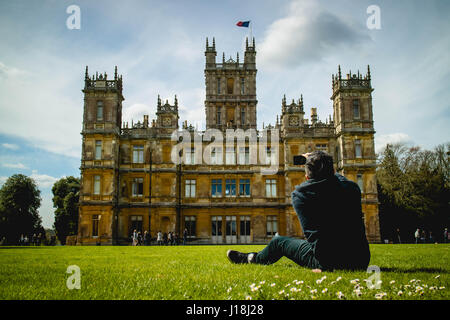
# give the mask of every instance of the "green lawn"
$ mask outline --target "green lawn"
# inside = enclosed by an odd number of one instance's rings
[[[297,265],[285,258],[270,266],[252,265],[233,265],[226,259],[226,251],[230,248],[247,252],[260,250],[264,246],[223,246],[107,247],[54,247],[0,248],[0,299],[221,299],[366,299],[449,299],[450,245],[414,244],[392,245],[380,244],[371,246],[372,259],[370,264],[379,266],[382,271],[378,274],[381,281],[380,288],[369,289],[364,279],[376,274],[363,272],[332,272],[314,273]],[[70,275],[66,271],[69,265],[78,265],[81,271],[81,289],[69,290],[65,284]]]

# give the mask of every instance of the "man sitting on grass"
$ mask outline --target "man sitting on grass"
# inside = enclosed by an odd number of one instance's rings
[[[345,269],[354,270],[367,268],[370,258],[369,246],[366,237],[361,204],[361,192],[357,184],[334,172],[332,157],[323,151],[315,151],[305,155],[307,159],[305,165],[306,181],[296,187],[292,194],[292,203],[302,226],[306,240],[291,238],[283,236],[274,237],[265,249],[259,252],[243,253],[229,249],[227,255],[229,260],[234,263],[272,264],[284,256],[298,264],[318,272],[322,270]]]

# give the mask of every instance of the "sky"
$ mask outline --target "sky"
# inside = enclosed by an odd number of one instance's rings
[[[142,120],[144,113],[155,118],[157,95],[172,103],[176,94],[180,108],[180,123],[185,120],[201,129],[205,126],[204,103],[204,54],[206,38],[215,37],[218,63],[225,51],[226,58],[244,56],[245,40],[251,30],[235,26],[237,22],[250,20],[256,43],[258,129],[264,124],[273,123],[281,111],[281,99],[285,93],[288,101],[303,96],[305,111],[308,116],[312,107],[317,107],[319,119],[325,120],[332,113],[331,78],[340,64],[343,73],[366,72],[368,64],[371,68],[376,151],[389,143],[402,142],[428,149],[450,141],[450,18],[450,2],[446,0],[434,1],[408,0],[387,1],[375,0],[299,0],[145,1],[50,1],[2,0],[0,6],[0,187],[11,174],[20,173],[33,177],[42,193],[40,213],[45,227],[51,227],[54,221],[51,188],[54,182],[65,176],[80,176],[81,139],[84,75],[85,67],[89,65],[89,73],[105,72],[112,76],[116,65],[124,83],[123,121]],[[79,30],[68,28],[67,21],[72,22],[73,11],[66,9],[75,4],[80,10]],[[369,28],[374,12],[367,9],[372,5],[379,7],[379,28]]]

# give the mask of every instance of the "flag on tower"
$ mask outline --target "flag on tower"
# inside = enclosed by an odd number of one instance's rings
[[[249,27],[250,21],[240,21],[235,24],[239,27]]]

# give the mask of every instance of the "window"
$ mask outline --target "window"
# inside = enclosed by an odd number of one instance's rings
[[[266,197],[276,197],[277,195],[277,186],[276,179],[266,179]]]
[[[225,196],[228,197],[235,197],[236,195],[236,180],[234,179],[226,179],[226,187]]]
[[[221,123],[221,107],[217,107],[217,118],[216,116],[217,124],[220,125]]]
[[[234,88],[233,89],[234,85],[234,79],[232,78],[228,78],[227,81],[227,94],[233,94]]]
[[[219,78],[217,78],[217,94],[221,94],[221,79]]]
[[[250,179],[240,179],[239,184],[239,196],[246,197],[250,197]]]
[[[95,175],[94,178],[94,195],[100,195],[101,185],[101,180],[99,175]]]
[[[133,148],[133,163],[144,163],[144,146],[142,145],[134,145]]]
[[[357,176],[357,183],[362,193],[364,192],[364,190],[363,175],[360,173],[358,173]]]
[[[189,164],[194,165],[195,163],[195,148],[191,148],[186,154],[186,164]]]
[[[241,94],[244,94],[245,92],[245,79],[243,78],[241,78]]]
[[[132,196],[135,197],[142,197],[143,195],[143,178],[135,178],[133,179],[132,190]]]
[[[215,147],[211,149],[211,164],[222,164],[223,160],[222,155],[222,148],[215,148]]]
[[[328,150],[327,144],[316,144],[315,149],[318,150],[327,152]]]
[[[194,238],[196,235],[196,217],[194,216],[185,216],[185,227],[187,230],[187,237],[190,238]]]
[[[357,99],[353,100],[353,113],[354,119],[359,119],[360,117],[360,111],[359,100],[355,100]]]
[[[211,191],[212,197],[222,197],[222,180],[220,179],[212,179],[212,185],[211,183],[212,189],[212,193]]]
[[[266,164],[271,164],[272,162],[272,152],[271,147],[266,147]]]
[[[266,235],[270,237],[274,236],[277,233],[278,229],[277,216],[267,216],[267,222]]]
[[[196,180],[186,180],[185,183],[185,197],[188,198],[194,198],[196,193]]]
[[[97,121],[99,121],[103,120],[103,102],[101,101],[97,101]]]
[[[95,142],[95,160],[101,160],[102,152],[102,141],[98,140],[96,141]]]
[[[229,165],[234,165],[235,163],[235,151],[234,147],[227,147],[226,150],[226,164]]]
[[[356,158],[360,158],[362,157],[361,148],[361,140],[357,139],[354,141],[355,145],[355,156]]]
[[[240,235],[243,236],[250,236],[250,216],[240,216]]]
[[[98,237],[99,228],[99,224],[100,216],[98,215],[92,215],[92,236],[94,237]]]
[[[249,147],[240,147],[239,150],[239,164],[249,165],[248,164],[250,163],[249,158]]]
[[[211,219],[211,235],[214,237],[222,238],[222,216],[212,216]]]
[[[241,124],[244,125],[245,125],[246,119],[246,113],[244,108],[242,108],[241,111]]]

